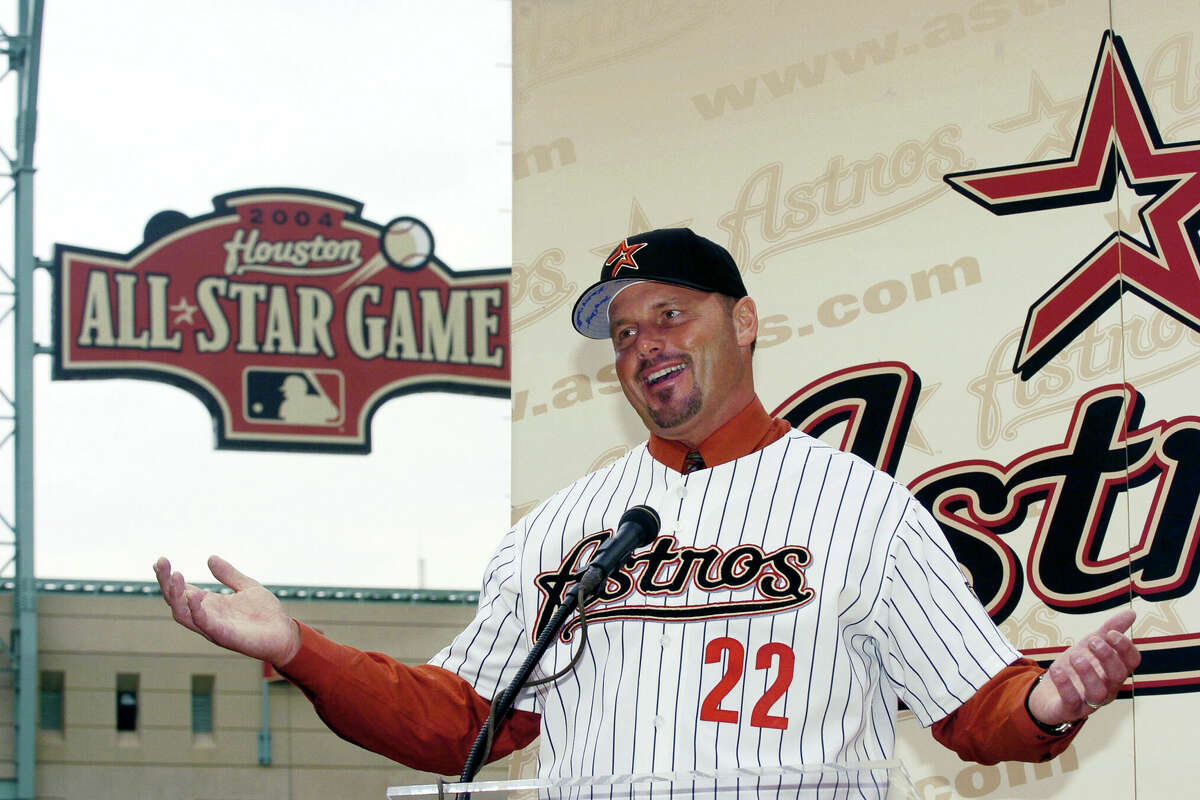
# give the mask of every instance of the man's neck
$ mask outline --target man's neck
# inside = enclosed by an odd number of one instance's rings
[[[679,472],[684,472],[683,463],[688,452],[694,449],[699,451],[706,467],[710,468],[749,454],[773,442],[784,435],[790,427],[786,421],[769,417],[759,399],[755,395],[747,405],[695,446],[691,443],[651,434],[648,446],[651,455],[661,463]]]

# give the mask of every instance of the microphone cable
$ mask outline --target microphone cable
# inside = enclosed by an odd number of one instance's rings
[[[544,678],[527,682],[526,689],[554,682],[574,669],[581,658],[587,643],[588,620],[584,606],[579,606],[577,610],[579,621],[579,634],[580,640],[577,648],[568,664],[552,675]],[[491,751],[496,730],[501,721],[496,719],[499,698],[503,689],[492,699],[488,718],[486,724],[488,732],[480,759],[481,764],[486,763]]]

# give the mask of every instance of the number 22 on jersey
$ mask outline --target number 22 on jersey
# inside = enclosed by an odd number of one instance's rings
[[[721,706],[727,697],[738,687],[747,664],[745,646],[741,641],[728,637],[719,637],[708,642],[704,654],[704,664],[726,664],[721,678],[705,697],[701,705],[700,719],[708,721],[738,723],[741,711]],[[777,668],[774,679],[770,681],[761,697],[754,703],[750,717],[750,724],[755,727],[785,730],[788,725],[788,717],[770,714],[771,709],[786,692],[793,678],[795,658],[793,649],[785,643],[769,642],[759,647],[755,655],[754,669],[770,671]]]

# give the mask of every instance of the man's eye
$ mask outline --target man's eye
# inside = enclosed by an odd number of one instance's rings
[[[677,309],[670,309],[665,311],[663,315],[665,319],[673,319],[679,316],[682,312]]]

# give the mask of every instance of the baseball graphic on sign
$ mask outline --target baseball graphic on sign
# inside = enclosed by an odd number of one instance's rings
[[[432,256],[434,247],[433,237],[429,228],[420,220],[410,217],[400,217],[391,221],[386,227],[381,235],[380,241],[382,253],[389,263],[398,268],[408,270],[416,270],[424,266]]]

